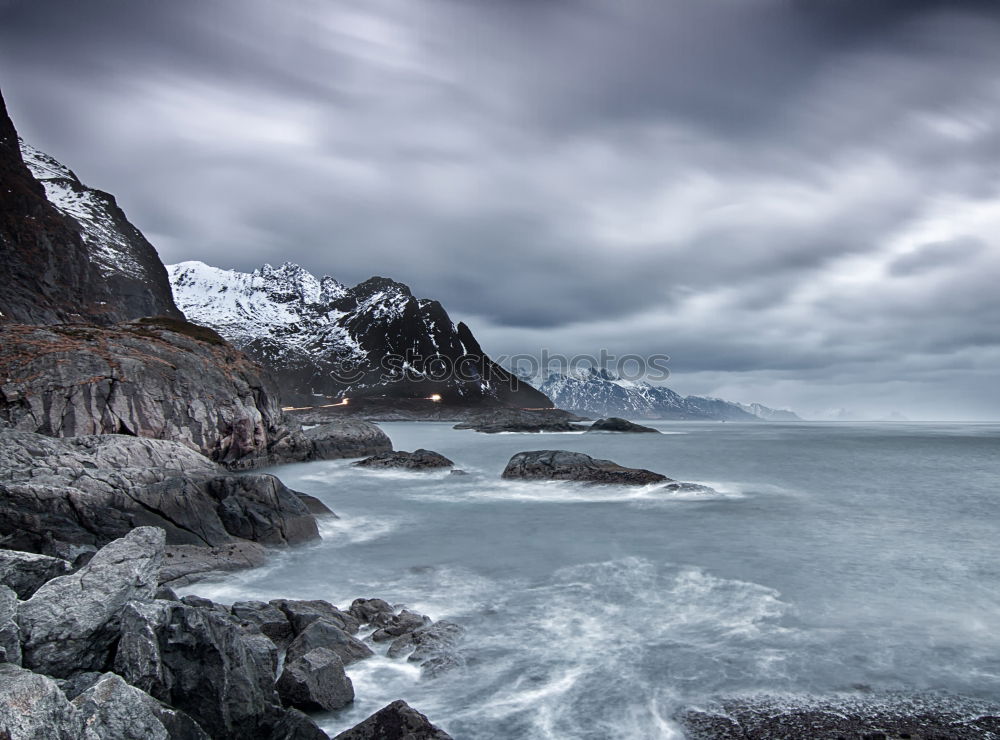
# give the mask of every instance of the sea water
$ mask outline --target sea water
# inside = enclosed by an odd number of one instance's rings
[[[458,738],[682,738],[672,718],[680,708],[732,692],[935,690],[1000,699],[1000,424],[870,424],[653,422],[664,434],[480,434],[437,423],[382,423],[397,449],[430,448],[447,456],[469,474],[366,471],[339,460],[272,468],[289,487],[317,496],[341,517],[323,524],[321,543],[278,552],[266,567],[185,589],[223,602],[246,599],[321,598],[346,608],[355,597],[378,597],[465,627],[463,666],[429,679],[407,661],[378,656],[348,667],[358,697],[351,708],[317,718],[334,735],[395,699],[404,699]],[[717,493],[669,493],[653,487],[627,488],[502,481],[499,476],[511,454],[536,449],[567,449],[711,486]]]

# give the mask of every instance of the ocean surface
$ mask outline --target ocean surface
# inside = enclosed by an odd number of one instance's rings
[[[720,693],[758,691],[936,690],[1000,699],[1000,424],[819,424],[658,422],[662,435],[562,434],[481,434],[434,423],[382,423],[397,449],[429,448],[443,453],[472,475],[370,472],[338,460],[272,468],[289,487],[318,496],[342,517],[323,526],[323,542],[278,553],[266,567],[185,590],[228,603],[238,599],[322,598],[346,608],[355,597],[378,597],[465,627],[465,666],[428,680],[404,660],[377,657],[348,667],[358,697],[352,708],[320,718],[323,728],[334,734],[401,697],[458,738],[683,738],[671,718],[679,708]],[[516,451],[566,448],[714,487],[716,495],[674,495],[656,490],[500,481],[505,463]]]

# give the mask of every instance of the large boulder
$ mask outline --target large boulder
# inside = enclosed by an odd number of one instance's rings
[[[83,729],[80,740],[171,740],[171,736],[154,709],[155,701],[143,692],[125,682],[120,676],[108,673],[74,699],[72,703],[79,713]]]
[[[883,694],[824,696],[786,695],[773,696],[763,695],[725,697],[681,712],[677,718],[689,740],[770,740],[774,738],[860,738],[870,740],[887,740],[891,738],[911,738],[917,740],[995,740],[1000,737],[1000,704],[953,696],[891,693]]]
[[[316,648],[322,647],[330,650],[337,654],[345,665],[370,657],[374,653],[365,644],[348,634],[338,626],[324,618],[320,618],[308,624],[295,638],[288,646],[285,660],[292,661]]]
[[[81,740],[83,728],[78,712],[61,691],[54,680],[9,663],[0,664],[0,736],[9,740]]]
[[[337,735],[333,740],[452,740],[450,735],[430,722],[427,717],[409,706],[405,701],[397,700],[369,717],[357,725]]]
[[[345,612],[328,602],[321,600],[302,600],[276,599],[268,602],[279,609],[285,614],[292,626],[295,634],[299,634],[310,624],[318,619],[324,619],[336,625],[349,634],[356,634],[359,630],[360,622],[350,611]]]
[[[22,660],[21,641],[21,634],[17,621],[18,599],[15,593],[9,588],[5,586],[0,586],[0,662],[6,662],[20,664]]]
[[[323,459],[365,457],[392,450],[392,443],[388,436],[376,425],[368,421],[357,419],[341,419],[316,426],[305,431],[305,435],[314,446],[316,458]]]
[[[359,598],[354,600],[348,610],[360,623],[367,624],[380,617],[386,615],[394,615],[395,611],[394,607],[384,600],[377,598]]]
[[[235,621],[212,610],[189,606],[179,602],[156,601],[147,603],[135,602],[128,604],[122,612],[121,636],[114,662],[114,670],[128,682],[159,700],[188,714],[214,738],[268,737],[262,730],[274,725],[283,713],[274,688],[273,655],[257,640],[252,639]]]
[[[56,576],[63,575],[71,570],[71,564],[63,559],[32,553],[9,550],[0,550],[0,583],[12,589],[20,599],[28,599],[42,585]]]
[[[354,693],[353,684],[344,671],[344,664],[336,653],[324,647],[319,647],[311,650],[300,656],[287,661],[276,685],[282,701],[287,705],[309,711],[323,710],[330,711],[342,708],[354,701]]]
[[[256,629],[273,641],[277,646],[282,648],[286,647],[293,637],[292,627],[285,614],[272,604],[258,601],[243,601],[232,604],[230,611],[240,622],[245,629]]]
[[[404,451],[387,452],[372,456],[357,462],[353,464],[363,468],[382,469],[429,470],[433,469],[449,468],[454,465],[453,461],[436,452],[424,449],[418,449],[411,453]]]
[[[640,425],[619,417],[610,417],[596,420],[587,430],[588,433],[595,432],[630,433],[653,433],[660,434],[661,432],[655,428]]]
[[[33,433],[0,429],[0,457],[9,462],[0,472],[0,531],[10,547],[72,558],[101,546],[141,525],[162,527],[170,544],[217,548],[255,538],[267,544],[293,544],[319,538],[314,518],[299,497],[273,476],[260,474],[238,475],[226,473],[208,459],[178,442],[112,435],[56,439]]]
[[[391,640],[431,624],[430,617],[403,609],[399,614],[379,615],[373,623],[377,624],[379,628],[370,636],[374,642],[382,642]]]
[[[74,573],[50,580],[18,608],[18,620],[23,642],[23,663],[27,667],[58,678],[78,672],[102,669],[108,664],[112,647],[117,639],[121,612],[127,602],[152,600],[157,588],[157,577],[164,550],[164,532],[158,528],[140,527],[98,551],[86,566]]]
[[[523,451],[512,456],[502,474],[503,479],[574,481],[599,484],[642,485],[671,482],[666,476],[648,470],[624,467],[608,460],[593,458],[583,453],[558,450]]]

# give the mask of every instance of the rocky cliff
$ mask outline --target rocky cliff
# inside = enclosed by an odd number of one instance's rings
[[[22,155],[22,145],[0,95],[0,271],[5,277],[0,289],[0,313],[4,320],[25,323],[46,324],[68,322],[107,324],[143,316],[164,315],[179,319],[184,317],[174,304],[164,269],[154,249],[127,219],[111,195],[85,187],[71,171],[39,152],[23,144],[27,157]]]
[[[0,324],[0,425],[57,437],[113,433],[178,441],[228,468],[247,468],[287,461],[369,454],[390,448],[388,440],[375,426],[356,421],[351,428],[326,428],[324,438],[302,434],[297,423],[284,417],[275,384],[257,366],[209,329],[169,319],[144,319],[108,327],[62,325],[47,327]]]

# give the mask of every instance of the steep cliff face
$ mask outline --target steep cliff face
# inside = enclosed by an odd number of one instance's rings
[[[0,288],[0,312],[5,321],[36,324],[75,322],[108,324],[144,316],[163,315],[182,320],[183,316],[174,304],[163,266],[154,249],[127,219],[111,195],[85,187],[73,173],[54,160],[21,143],[0,95],[0,272],[5,276]]]
[[[19,430],[60,437],[113,433],[178,441],[216,461],[231,467],[250,467],[284,460],[305,459],[312,454],[312,445],[280,409],[276,386],[257,366],[208,329],[172,320],[146,319],[105,328],[65,325],[46,327],[0,324],[0,424]]]
[[[250,273],[219,269],[200,262],[187,262],[167,267],[177,303],[191,320],[212,328],[263,365],[280,380],[285,398],[305,404],[316,404],[315,396],[420,400],[439,395],[444,404],[529,407],[552,407],[547,397],[493,363],[464,323],[454,324],[440,302],[414,297],[407,286],[384,277],[374,277],[350,289],[329,276],[320,279],[290,262],[276,268],[267,265]]]

